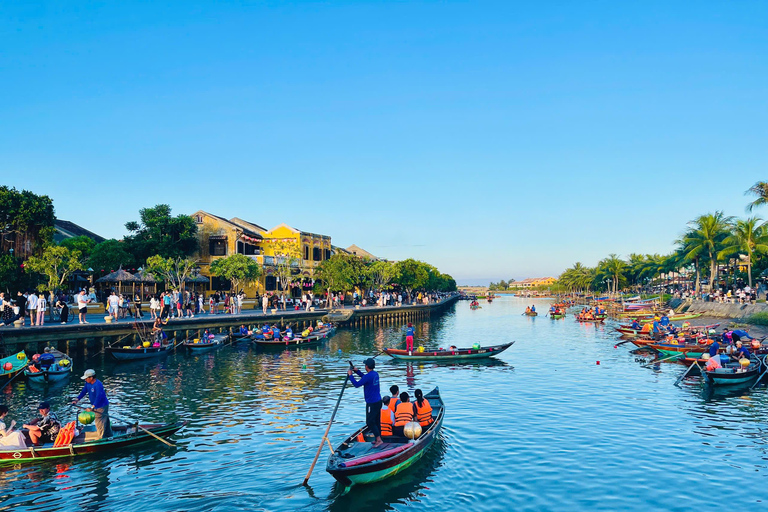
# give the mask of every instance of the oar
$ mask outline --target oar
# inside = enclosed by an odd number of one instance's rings
[[[24,368],[22,368],[0,388],[0,392],[4,389],[9,385],[20,375],[24,373]]]
[[[706,383],[710,383],[710,378],[706,373],[706,371],[699,366],[698,361],[695,361],[694,364],[699,370],[701,374],[703,379]]]
[[[135,426],[151,436],[169,446],[170,447],[174,447],[177,446],[160,437],[138,424],[138,422],[129,421],[123,418],[121,418],[112,414],[106,414],[110,418],[114,418],[119,421],[121,421],[129,425],[135,425]],[[90,408],[82,406],[75,404],[71,404],[75,407],[86,410]],[[91,411],[96,414],[101,415],[103,414],[97,411]]]
[[[675,381],[674,385],[678,387],[679,387],[679,383],[683,380],[694,366],[694,364],[691,364],[681,376]]]
[[[661,359],[657,359],[648,363],[640,366],[645,367],[651,366],[664,361],[671,360],[669,359],[684,357],[686,353],[687,352],[682,352],[675,354],[666,358]]]
[[[302,485],[306,486],[316,464],[325,443],[328,439],[327,437],[341,401],[345,389],[349,380],[349,376],[346,376],[334,410],[331,417],[316,454]],[[349,362],[350,368],[354,368],[354,366],[350,360]]]
[[[763,359],[763,365],[764,365],[766,369],[759,376],[755,383],[750,387],[750,390],[755,388],[757,385],[768,372],[768,361],[766,361],[766,358],[768,358],[768,355],[765,355]]]

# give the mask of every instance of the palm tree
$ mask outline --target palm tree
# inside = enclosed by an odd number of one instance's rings
[[[768,182],[760,181],[756,183],[745,192],[745,195],[754,195],[758,197],[746,207],[746,210],[751,213],[754,208],[765,205],[768,201]]]
[[[627,263],[619,258],[617,254],[610,254],[607,258],[601,261],[598,265],[598,274],[602,277],[609,279],[613,285],[612,288],[613,294],[618,291],[619,284],[622,284],[625,280],[625,272],[627,267]]]
[[[688,248],[688,257],[692,259],[695,255],[699,257],[705,254],[709,257],[710,269],[710,287],[713,288],[717,279],[718,255],[722,248],[722,242],[729,234],[728,230],[733,221],[733,217],[725,216],[723,212],[717,211],[713,214],[702,215],[689,223],[690,229],[683,237]],[[697,289],[698,287],[698,273],[697,275]]]
[[[737,220],[730,235],[723,241],[724,247],[720,252],[720,256],[728,256],[733,254],[744,253],[748,256],[747,266],[748,270],[748,281],[750,288],[752,285],[752,268],[753,254],[758,253],[764,253],[768,252],[768,230],[765,223],[758,217],[752,217],[745,220]]]

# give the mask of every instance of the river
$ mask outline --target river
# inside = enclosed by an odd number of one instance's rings
[[[90,363],[107,388],[114,414],[149,422],[188,420],[188,425],[172,439],[175,449],[155,442],[109,455],[0,467],[0,510],[82,511],[145,510],[159,511],[258,510],[471,510],[475,512],[510,510],[700,510],[757,508],[766,498],[768,436],[765,389],[710,392],[693,378],[678,388],[672,385],[684,368],[670,364],[644,369],[629,344],[616,348],[612,325],[578,324],[572,316],[553,321],[545,316],[549,301],[502,297],[474,312],[462,301],[439,318],[417,324],[417,342],[428,348],[517,341],[508,351],[481,364],[404,364],[380,355],[377,360],[383,391],[394,383],[406,390],[440,388],[446,407],[445,425],[436,443],[419,463],[388,481],[344,491],[325,471],[326,447],[307,488],[300,485],[311,462],[340,391],[349,358],[357,364],[380,349],[404,343],[402,325],[341,330],[320,348],[266,353],[250,347],[226,347],[198,357],[179,352],[152,363],[118,364],[99,356]],[[56,388],[32,388],[20,378],[4,391],[3,401],[20,424],[33,417],[37,402],[47,398],[63,420],[74,419],[74,411],[66,405],[81,387],[78,376]],[[330,435],[334,446],[364,421],[362,389],[347,388]],[[536,303],[541,315],[535,318],[520,315],[527,304]],[[87,367],[75,360],[77,376]]]

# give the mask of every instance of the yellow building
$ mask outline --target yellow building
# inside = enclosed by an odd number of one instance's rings
[[[200,243],[200,250],[196,257],[199,261],[201,274],[210,278],[208,291],[222,290],[227,291],[230,284],[210,274],[210,264],[217,259],[236,254],[246,255],[262,266],[262,275],[259,281],[245,288],[246,296],[253,297],[257,292],[281,291],[275,272],[275,248],[278,242],[286,242],[295,245],[300,257],[295,266],[296,283],[291,291],[291,296],[299,297],[303,290],[312,289],[314,270],[322,261],[330,258],[336,248],[332,247],[330,236],[306,232],[281,224],[269,230],[258,225],[236,217],[228,220],[201,210],[194,213],[192,217],[197,224]]]
[[[545,277],[543,278],[528,278],[521,281],[516,281],[509,284],[509,288],[530,288],[542,286],[549,286],[553,285],[556,281],[556,279],[552,277]]]

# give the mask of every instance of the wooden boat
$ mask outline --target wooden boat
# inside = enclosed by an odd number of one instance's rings
[[[538,315],[538,313],[534,311],[528,311],[524,313],[526,316],[530,316],[534,317]]]
[[[154,358],[164,356],[170,353],[174,346],[172,339],[168,339],[166,344],[162,344],[158,347],[106,347],[104,351],[117,361],[130,361]]]
[[[236,343],[249,342],[253,340],[252,334],[242,334],[238,331],[239,332],[234,332],[230,334],[230,338],[232,342],[232,343]]]
[[[483,307],[478,305],[477,306],[473,305],[472,305],[470,307],[471,310],[475,310],[480,309]]]
[[[16,354],[0,359],[0,383],[7,381],[15,377],[20,372],[26,368],[29,361],[25,352],[22,351]],[[7,364],[11,365],[6,369]]]
[[[668,316],[670,322],[689,320],[698,318],[702,316],[702,313],[691,313],[687,314]],[[645,318],[640,320],[641,324],[654,322],[652,317],[650,318]]]
[[[473,348],[460,348],[453,350],[423,351],[425,352],[413,351],[410,353],[406,350],[389,348],[382,350],[387,354],[397,360],[424,361],[428,360],[443,361],[450,361],[485,358],[493,356],[502,352],[515,343],[514,341],[501,345]]]
[[[49,349],[48,353],[54,357],[54,362],[50,365],[43,365],[34,371],[32,369],[34,363],[27,366],[25,370],[25,375],[30,383],[50,383],[64,380],[72,374],[72,361],[67,355],[55,349]]]
[[[206,339],[202,338],[198,339],[188,339],[183,342],[183,346],[187,348],[193,353],[199,353],[218,348],[224,346],[229,339],[229,333],[221,333],[210,336]]]
[[[753,380],[760,374],[763,364],[759,359],[751,361],[747,368],[743,368],[738,361],[727,363],[721,368],[709,371],[702,367],[703,373],[706,380],[713,385],[717,386],[743,384]]]
[[[337,331],[335,325],[328,325],[311,333],[311,334],[305,337],[298,336],[290,340],[258,339],[252,340],[256,345],[263,348],[279,348],[283,349],[317,345],[331,336]]]
[[[601,316],[590,318],[586,318],[582,317],[579,315],[576,316],[576,321],[582,323],[604,323],[604,322],[607,317],[608,316]]]
[[[113,437],[99,440],[91,440],[96,431],[93,426],[86,427],[85,431],[74,438],[72,443],[61,447],[55,447],[51,444],[43,447],[31,447],[21,450],[0,450],[0,463],[37,462],[41,460],[110,452],[124,447],[133,446],[150,441],[159,442],[145,432],[132,426],[118,426],[112,425]],[[142,424],[141,426],[162,438],[170,437],[188,423],[184,421],[175,423],[163,424]],[[29,447],[31,443],[27,437],[27,443]]]
[[[559,319],[561,319],[565,317],[565,314],[561,313],[557,314],[559,313],[551,314],[550,312],[549,317],[554,320]]]
[[[445,410],[438,387],[423,397],[431,404],[433,421],[429,426],[423,428],[421,436],[415,440],[397,436],[383,436],[384,444],[374,449],[371,442],[358,442],[358,435],[365,435],[368,431],[367,426],[359,429],[338,446],[328,459],[326,470],[337,480],[345,486],[356,484],[367,484],[383,480],[404,470],[416,462],[424,455],[435,439],[441,427],[445,414]]]

